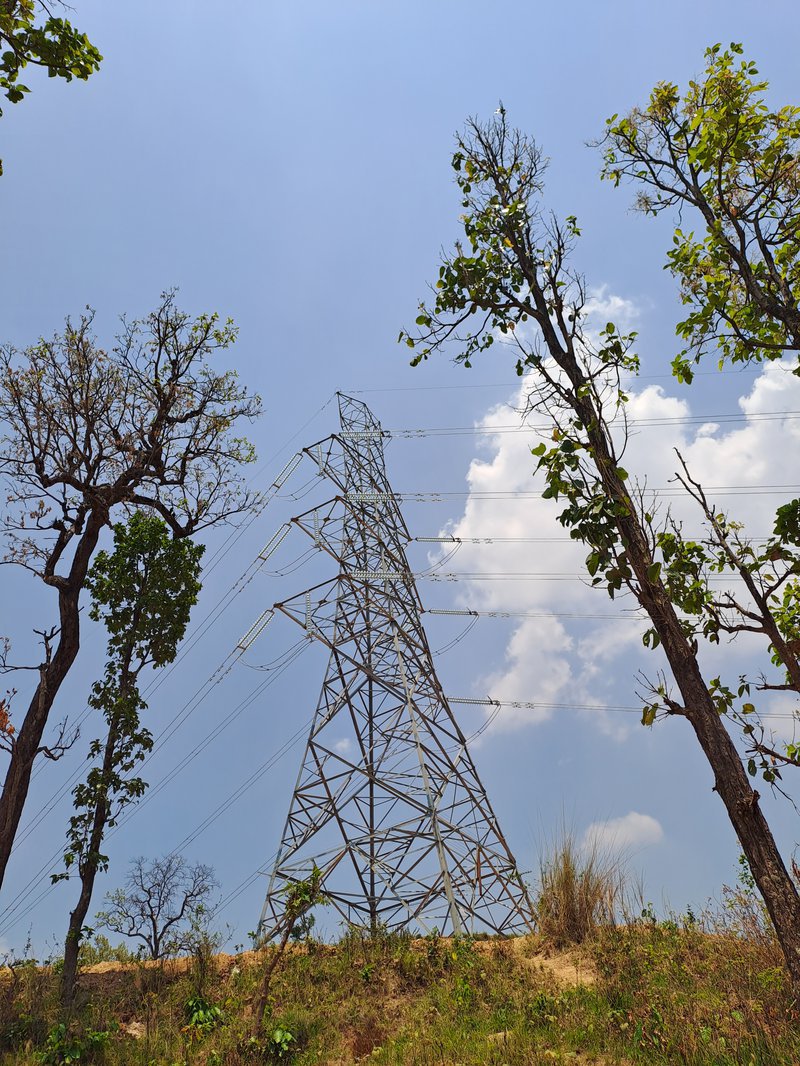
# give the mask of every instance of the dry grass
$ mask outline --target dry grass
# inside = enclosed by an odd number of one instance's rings
[[[624,906],[626,891],[626,865],[624,857],[601,848],[596,841],[580,846],[570,830],[563,829],[549,847],[549,853],[540,862],[539,886],[534,905],[538,934],[547,942],[559,948],[572,944],[581,944],[595,935],[599,928],[615,924]]]

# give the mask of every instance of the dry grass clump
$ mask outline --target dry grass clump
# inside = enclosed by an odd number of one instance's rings
[[[569,830],[563,830],[551,845],[549,854],[540,861],[539,885],[534,904],[537,931],[544,940],[556,947],[582,943],[593,936],[600,927],[615,924],[624,903],[626,888],[625,858],[602,848],[592,839],[581,846]]]

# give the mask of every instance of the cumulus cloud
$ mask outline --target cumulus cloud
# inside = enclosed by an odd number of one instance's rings
[[[552,713],[552,708],[546,705],[556,701],[565,689],[574,687],[575,681],[570,664],[565,654],[572,648],[572,640],[559,622],[549,619],[527,619],[513,632],[506,649],[504,669],[486,677],[486,687],[492,698],[510,706],[502,708],[495,721],[495,728],[508,730],[548,719]],[[515,702],[531,701],[533,693],[537,705],[533,707],[513,706]]]
[[[631,330],[640,315],[640,308],[631,300],[610,292],[609,286],[602,286],[593,290],[589,293],[583,309],[584,320],[589,330],[610,321],[614,322],[620,331],[627,332]]]
[[[631,810],[627,815],[603,821],[592,823],[586,830],[583,836],[583,847],[589,849],[596,848],[602,851],[625,851],[659,843],[664,838],[664,831],[658,820],[651,816]]]

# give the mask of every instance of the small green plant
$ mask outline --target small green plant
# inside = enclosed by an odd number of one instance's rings
[[[7,1021],[6,1011],[2,1010],[3,1020],[0,1024],[0,1053],[17,1051],[25,1045],[34,1046],[41,1042],[47,1030],[40,1016],[30,1011],[25,1011]]]
[[[95,1055],[105,1047],[112,1031],[97,1031],[89,1029],[81,1034],[75,1032],[62,1022],[53,1027],[48,1035],[44,1050],[38,1054],[38,1061],[46,1066],[64,1066],[64,1064],[91,1062]]]
[[[468,935],[466,936],[454,937],[451,944],[451,959],[456,966],[460,968],[470,968],[475,964],[474,947],[474,937]]]
[[[549,1026],[557,1021],[558,1004],[555,998],[544,991],[540,991],[529,1003],[527,1011],[532,1026]]]
[[[323,888],[323,872],[314,863],[310,875],[305,879],[294,882],[286,886],[283,891],[286,900],[282,922],[283,929],[279,943],[267,964],[262,976],[253,1014],[254,1022],[252,1035],[257,1038],[268,1001],[272,976],[285,951],[293,926],[315,906],[327,903],[327,898]]]
[[[440,930],[435,926],[425,937],[426,953],[428,961],[432,963],[438,960],[440,951],[441,943]]]
[[[286,1057],[291,1054],[294,1049],[292,1046],[296,1043],[296,1039],[293,1033],[287,1029],[279,1026],[275,1028],[269,1036],[267,1042],[267,1050],[272,1056],[280,1059]]]
[[[201,995],[193,995],[186,1002],[184,1010],[187,1019],[184,1031],[197,1036],[204,1035],[219,1027],[224,1021],[224,1014],[220,1007],[211,1003]]]
[[[724,929],[735,936],[767,947],[775,942],[775,931],[764,902],[759,893],[748,862],[744,854],[740,853],[738,861],[739,867],[735,886],[724,885],[722,889],[722,911],[718,916],[716,931],[720,932]]]
[[[113,945],[107,937],[100,933],[83,940],[80,945],[79,954],[79,963],[82,968],[104,962],[132,963],[136,958],[136,954],[123,943]]]
[[[641,917],[642,921],[653,926],[657,924],[658,919],[653,905],[650,901],[641,909]]]
[[[633,1034],[633,1042],[640,1050],[655,1052],[663,1052],[667,1046],[667,1041],[664,1029],[664,1018],[658,1009],[652,1006],[648,1017],[636,1023]]]
[[[469,980],[464,976],[459,976],[456,981],[453,993],[454,1000],[459,1011],[464,1012],[468,1011],[472,1007],[475,997],[475,992]]]

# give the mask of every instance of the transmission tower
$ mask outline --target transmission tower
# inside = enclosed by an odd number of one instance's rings
[[[339,395],[341,432],[306,450],[337,489],[334,499],[292,520],[337,562],[338,577],[274,606],[329,648],[328,664],[261,915],[258,933],[268,940],[282,926],[286,888],[320,868],[326,897],[347,922],[372,928],[412,926],[456,935],[476,931],[517,933],[531,927],[531,902],[471,758],[466,740],[438,680],[421,618],[422,605],[404,552],[410,536],[386,475],[384,453],[385,433],[365,403]]]

